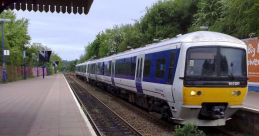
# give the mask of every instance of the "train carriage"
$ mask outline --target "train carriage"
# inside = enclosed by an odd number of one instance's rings
[[[163,117],[170,118],[180,124],[193,123],[199,126],[218,126],[225,125],[226,120],[228,120],[234,112],[241,108],[247,92],[247,64],[246,45],[240,40],[225,34],[214,32],[200,31],[183,35],[179,35],[175,38],[169,39],[140,48],[128,51],[100,59],[87,62],[83,65],[88,65],[86,75],[91,80],[103,84],[112,88],[129,101],[150,111],[160,113]]]
[[[87,62],[86,62],[84,63],[83,63],[76,65],[76,69],[75,70],[76,76],[83,78],[87,77],[86,76],[86,73],[88,72],[86,72],[88,64],[87,66]]]

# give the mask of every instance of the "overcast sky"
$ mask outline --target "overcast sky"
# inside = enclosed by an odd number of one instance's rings
[[[145,14],[146,8],[152,6],[157,0],[94,0],[93,4],[88,15],[83,15],[48,13],[32,12],[28,12],[16,11],[17,17],[20,18],[25,18],[29,19],[29,33],[31,37],[31,42],[41,43],[46,46],[50,47],[53,51],[59,54],[63,59],[67,60],[71,60],[79,58],[84,52],[84,48],[88,43],[93,41],[96,35],[100,32],[108,28],[111,28],[115,25],[125,24],[132,23],[139,18]]]

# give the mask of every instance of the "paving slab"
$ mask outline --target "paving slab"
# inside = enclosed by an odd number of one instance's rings
[[[253,110],[259,111],[259,92],[249,91],[245,100],[244,105],[245,107]]]
[[[82,111],[79,107],[79,105],[72,93],[63,75],[61,74],[52,76],[48,76],[44,79],[40,78],[37,78],[26,80],[5,84],[0,84],[0,135],[3,136],[90,136],[95,134],[87,118],[83,115]]]

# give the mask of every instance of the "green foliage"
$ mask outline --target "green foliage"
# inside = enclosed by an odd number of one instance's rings
[[[220,21],[218,20],[222,17],[223,11],[223,5],[222,1],[216,0],[199,0],[197,4],[197,8],[198,8],[197,12],[194,16],[195,19],[194,20],[191,28],[188,29],[191,31],[195,31],[200,30],[200,26],[208,26],[210,28],[214,25],[216,21]]]
[[[224,5],[222,10],[224,11],[222,16],[212,27],[213,30],[218,31],[232,35],[241,38],[246,38],[248,37],[250,33],[254,32],[258,37],[259,35],[259,23],[258,25],[259,17],[258,19],[259,13],[259,1],[257,0],[251,0],[247,1],[239,0],[221,0],[222,4],[223,5]]]
[[[147,9],[146,14],[138,21],[131,25],[132,24],[123,25],[119,26],[115,26],[111,29],[108,29],[98,34],[93,42],[86,46],[85,51],[85,55],[80,57],[79,62],[83,62],[89,59],[94,58],[99,58],[130,49],[140,47],[153,42],[154,39],[162,39],[174,37],[178,34],[187,32],[190,26],[193,19],[193,14],[196,13],[196,2],[188,0],[164,0],[156,3],[149,9]]]
[[[115,26],[111,29],[108,29],[98,34],[93,42],[88,44],[85,49],[85,55],[81,56],[79,62],[83,62],[92,58],[99,58],[127,50],[131,48],[137,48],[153,42],[157,39],[161,40],[167,38],[171,38],[177,35],[200,30],[200,26],[208,26],[210,31],[216,31],[228,34],[240,38],[247,38],[251,32],[259,36],[259,0],[251,0],[247,1],[241,0],[175,0],[160,0],[151,7],[152,8],[147,9],[146,14],[133,24],[122,25],[120,26]]]
[[[181,33],[185,33],[189,30],[188,29],[192,22],[192,17],[195,12],[196,14],[196,5],[194,1],[186,0],[162,0],[164,1],[160,1],[155,4],[149,9],[148,9],[146,14],[140,21],[140,29],[144,36],[143,37],[145,41],[145,43],[152,43],[154,38],[155,39],[161,39],[170,38],[176,36],[176,35]]]
[[[28,67],[41,66],[44,64],[39,62],[38,61],[38,56],[40,51],[45,50],[52,50],[48,48],[39,43],[36,43],[30,44],[30,37],[28,34],[28,27],[29,21],[26,19],[16,19],[16,15],[11,11],[5,11],[0,14],[0,18],[4,18],[12,20],[11,21],[4,24],[4,39],[5,37],[4,45],[5,49],[11,50],[10,51],[10,56],[6,56],[6,60],[7,68],[8,73],[14,73],[16,72],[15,68],[19,68],[20,66],[25,65]],[[50,73],[53,73],[53,67],[52,63],[55,61],[59,61],[60,63],[58,67],[58,71],[62,69],[62,61],[60,57],[57,54],[53,53],[50,59],[50,63],[45,64]],[[26,55],[25,59],[23,59],[23,51],[26,51]],[[15,76],[13,77],[20,76],[17,74],[12,74],[8,76]],[[0,61],[2,64],[2,57],[0,57]],[[2,38],[0,38],[0,43],[2,42]],[[0,33],[0,37],[2,37],[2,33]],[[0,50],[2,53],[2,47]],[[14,79],[16,78],[11,78]]]
[[[174,136],[205,136],[205,133],[203,131],[199,130],[197,126],[191,124],[187,124],[182,127],[178,126],[177,127],[175,130],[175,132]]]
[[[56,61],[60,62],[59,63],[57,67],[58,72],[59,71],[62,71],[63,62],[61,58],[54,52],[53,51],[50,59],[50,63],[52,64]]]
[[[198,11],[194,16],[195,18],[192,27],[188,30],[193,31],[199,30],[200,25],[201,26],[208,26],[210,31],[216,31],[224,33],[240,38],[246,38],[248,37],[250,33],[256,33],[256,36],[259,36],[259,23],[258,25],[259,20],[258,15],[259,17],[259,1],[257,0],[251,0],[247,1],[241,0],[209,0],[211,1],[205,0],[199,0],[197,7],[198,7]]]
[[[74,72],[75,70],[75,66],[78,62],[78,60],[68,61],[65,60],[61,63],[63,64],[62,71],[65,72]]]
[[[11,56],[8,58],[7,59],[7,63],[16,65],[17,66],[22,65],[22,51],[25,47],[25,45],[29,43],[30,37],[28,34],[28,20],[26,19],[16,19],[14,12],[10,11],[5,11],[0,14],[0,18],[4,18],[12,20],[11,21],[4,24],[4,27],[5,49],[9,49],[10,51]],[[2,43],[2,38],[0,38],[0,43]],[[2,37],[2,33],[0,33],[0,37]],[[0,59],[1,63],[2,61],[2,56]],[[2,53],[2,47],[0,50]]]

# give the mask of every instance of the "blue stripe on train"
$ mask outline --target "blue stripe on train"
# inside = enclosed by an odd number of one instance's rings
[[[168,50],[154,53],[146,54],[145,56],[145,60],[150,60],[151,64],[150,65],[150,71],[149,75],[143,76],[143,81],[148,82],[164,84],[172,84],[174,80],[176,70],[179,57],[180,49],[175,49],[171,50]],[[163,75],[163,76],[164,77],[158,78],[156,74],[157,74],[157,61],[161,59],[165,59],[165,67]],[[171,74],[172,80],[170,83],[168,78],[169,70],[171,53],[175,53],[174,66],[173,66],[174,68]]]
[[[251,91],[259,92],[259,86],[248,86],[248,90]]]

